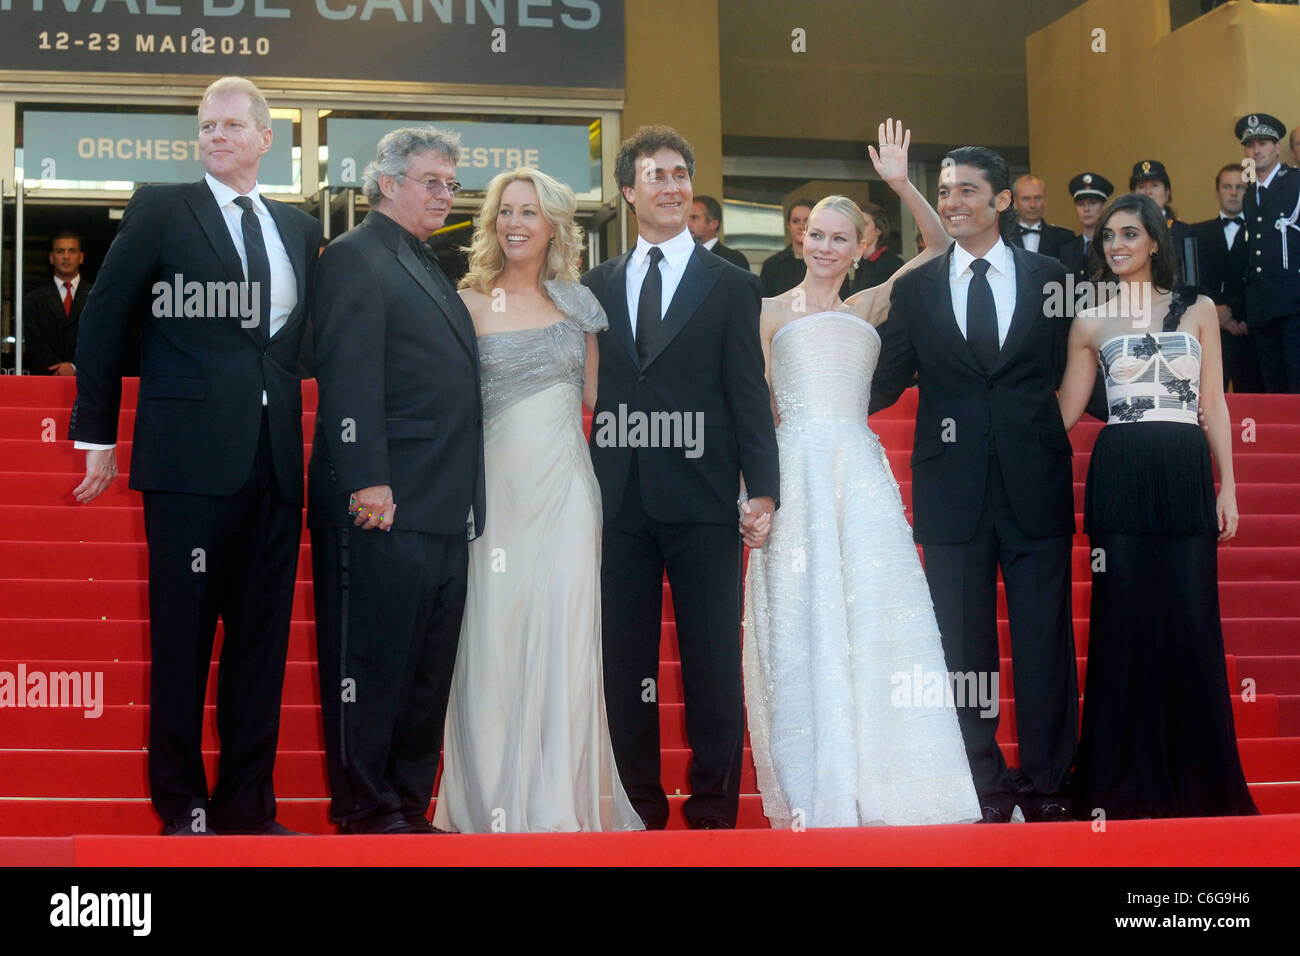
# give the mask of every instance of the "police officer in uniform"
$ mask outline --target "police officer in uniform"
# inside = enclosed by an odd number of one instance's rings
[[[1093,233],[1105,203],[1113,193],[1114,187],[1105,177],[1093,172],[1084,172],[1075,176],[1069,183],[1069,190],[1074,200],[1076,212],[1082,232],[1061,247],[1058,255],[1060,260],[1075,277],[1077,284],[1088,280],[1087,256],[1093,239]]]
[[[1150,197],[1164,211],[1179,263],[1181,263],[1184,248],[1183,240],[1192,235],[1191,225],[1176,218],[1170,208],[1172,192],[1169,176],[1162,162],[1155,160],[1143,160],[1135,163],[1130,179],[1130,191],[1143,193]],[[1181,271],[1176,271],[1176,275],[1181,276]]]
[[[1075,287],[1073,309],[1095,305],[1097,298],[1083,287],[1088,284],[1095,269],[1095,263],[1089,263],[1088,257],[1103,207],[1114,191],[1114,187],[1109,180],[1097,173],[1085,171],[1073,177],[1069,183],[1069,190],[1074,200],[1081,233],[1060,247],[1058,257],[1069,273],[1073,275]],[[1105,395],[1104,381],[1099,366],[1092,394],[1086,409],[1088,414],[1104,422],[1108,420],[1109,415]]]
[[[1253,162],[1253,182],[1248,181],[1243,209],[1246,241],[1245,287],[1247,324],[1256,340],[1256,348],[1265,387],[1270,392],[1300,393],[1300,204],[1300,170],[1280,162],[1279,142],[1287,127],[1274,116],[1257,112],[1241,118],[1234,128],[1247,158]]]

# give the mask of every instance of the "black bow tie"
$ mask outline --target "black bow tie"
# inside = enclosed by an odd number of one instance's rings
[[[1032,226],[1027,226],[1020,224],[1022,225],[1018,225],[1018,234],[1021,236],[1032,233],[1037,234],[1041,232],[1041,224]]]
[[[1244,221],[1243,217],[1239,216],[1234,218],[1221,217],[1221,223],[1225,228],[1230,223],[1234,223],[1240,226],[1244,225]]]

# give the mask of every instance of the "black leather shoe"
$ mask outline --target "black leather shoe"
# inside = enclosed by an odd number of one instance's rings
[[[983,806],[981,809],[982,816],[981,823],[1010,823],[1010,816],[1004,811],[997,807],[991,806]]]
[[[733,825],[719,818],[710,817],[706,817],[691,822],[690,829],[697,830],[734,829]]]
[[[405,821],[410,825],[413,831],[418,833],[441,834],[450,832],[435,827],[430,820],[421,815],[405,816]]]
[[[1063,805],[1054,801],[1048,800],[1041,803],[1028,819],[1032,822],[1074,822],[1074,817]]]
[[[391,813],[345,822],[339,825],[340,834],[363,835],[394,834],[413,834],[421,832],[414,827],[399,813]]]
[[[257,835],[280,836],[297,836],[306,835],[289,829],[274,819],[270,819],[250,828],[238,829],[223,829],[219,831],[219,835]]]
[[[213,836],[218,835],[213,831],[206,828],[194,830],[191,820],[181,819],[168,824],[162,831],[162,835],[167,836]]]

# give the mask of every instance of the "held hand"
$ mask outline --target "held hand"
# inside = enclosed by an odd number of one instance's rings
[[[1234,489],[1222,489],[1219,494],[1216,503],[1216,510],[1219,530],[1218,541],[1225,542],[1236,536],[1239,523],[1239,517]]]
[[[386,532],[391,531],[395,516],[395,507],[391,486],[384,485],[369,487],[355,492],[349,499],[349,515],[355,516],[354,525],[365,530],[371,530],[377,528]]]
[[[1234,320],[1229,306],[1222,304],[1215,305],[1219,325],[1226,330],[1230,330]]]
[[[879,149],[868,144],[868,152],[877,172],[886,183],[895,188],[899,187],[906,183],[908,178],[907,161],[907,153],[910,142],[910,130],[905,130],[901,121],[895,121],[891,118],[880,124],[878,128]]]
[[[1235,336],[1242,337],[1248,335],[1248,325],[1243,321],[1237,320],[1233,320],[1228,329],[1231,334]]]
[[[1198,422],[1204,431],[1208,434],[1209,428],[1205,411],[1204,406],[1198,403]]]
[[[77,501],[84,504],[89,502],[108,489],[119,474],[115,448],[98,450],[87,450],[86,455],[86,475],[73,493]]]
[[[74,376],[76,373],[73,364],[69,362],[61,362],[48,366],[48,370],[54,375],[59,376]]]
[[[746,545],[752,548],[762,548],[770,531],[775,505],[771,497],[756,497],[748,500],[741,505],[740,531]]]

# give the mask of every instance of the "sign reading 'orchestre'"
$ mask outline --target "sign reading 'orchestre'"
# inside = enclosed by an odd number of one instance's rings
[[[0,0],[0,70],[150,73],[373,80],[484,85],[579,87],[616,90],[624,86],[624,0]]]
[[[23,174],[30,188],[34,181],[121,182],[143,183],[194,182],[204,175],[198,151],[198,121],[195,112],[180,114],[157,114],[27,111],[23,114]],[[273,140],[270,152],[262,158],[258,176],[262,186],[293,186],[293,123],[288,119],[272,119]]]

